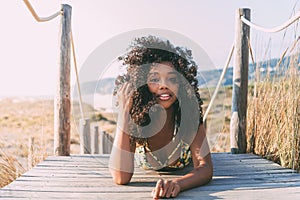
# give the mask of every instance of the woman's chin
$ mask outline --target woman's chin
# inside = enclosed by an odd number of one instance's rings
[[[173,106],[173,102],[165,101],[160,101],[159,104],[163,109],[167,110],[171,108]]]

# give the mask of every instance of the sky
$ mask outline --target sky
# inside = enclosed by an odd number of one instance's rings
[[[58,11],[62,3],[72,5],[72,29],[75,45],[77,61],[79,71],[89,57],[99,46],[115,37],[131,31],[149,28],[153,28],[173,31],[190,39],[204,50],[213,64],[212,68],[221,68],[225,63],[234,40],[235,13],[238,8],[251,8],[251,21],[264,27],[270,28],[280,25],[289,19],[293,14],[293,10],[298,11],[300,6],[297,0],[266,0],[262,1],[254,0],[166,0],[88,0],[45,0],[41,1],[31,0],[32,5],[40,17],[48,16]],[[60,16],[48,22],[36,22],[22,0],[1,1],[0,22],[1,27],[0,36],[0,97],[7,96],[55,96],[59,62],[59,40]],[[254,55],[257,60],[263,59],[265,54],[269,57],[279,57],[285,46],[290,44],[295,36],[295,31],[286,34],[287,41],[284,45],[283,37],[284,32],[272,34],[268,34],[257,31],[251,29],[251,42],[254,49]],[[271,50],[265,53],[263,49],[270,46]],[[74,70],[72,66],[72,83],[74,83]]]

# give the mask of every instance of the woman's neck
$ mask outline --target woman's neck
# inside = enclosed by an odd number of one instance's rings
[[[167,116],[166,121],[164,125],[163,129],[166,128],[168,130],[170,130],[171,127],[171,129],[174,128],[175,124],[175,117],[174,108],[173,106],[169,108],[166,111]]]
[[[171,108],[165,110],[165,112],[162,112],[167,116],[160,116],[154,119],[153,123],[154,127],[161,127],[161,129],[155,133],[152,133],[152,136],[148,138],[148,143],[151,143],[150,146],[155,149],[158,148],[158,149],[167,144],[172,140],[175,126],[175,116],[174,109],[173,107],[169,107]]]

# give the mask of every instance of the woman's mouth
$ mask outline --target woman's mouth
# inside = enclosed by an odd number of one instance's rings
[[[157,96],[159,99],[159,100],[164,101],[165,101],[169,100],[172,96],[169,94],[161,94]]]

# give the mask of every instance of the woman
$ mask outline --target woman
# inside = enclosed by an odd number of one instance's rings
[[[202,111],[202,101],[198,92],[198,83],[196,78],[197,72],[197,67],[192,58],[191,51],[183,48],[173,46],[168,40],[162,40],[154,36],[136,38],[126,54],[119,58],[127,68],[127,72],[116,80],[115,96],[118,95],[118,103],[119,109],[117,130],[110,159],[110,171],[116,184],[125,184],[129,183],[134,172],[134,156],[137,163],[145,169],[158,170],[169,170],[180,169],[192,163],[194,167],[193,170],[179,178],[168,180],[159,179],[152,193],[153,198],[175,197],[182,191],[208,183],[212,177],[213,169],[210,152],[205,134],[205,130],[203,126]]]

